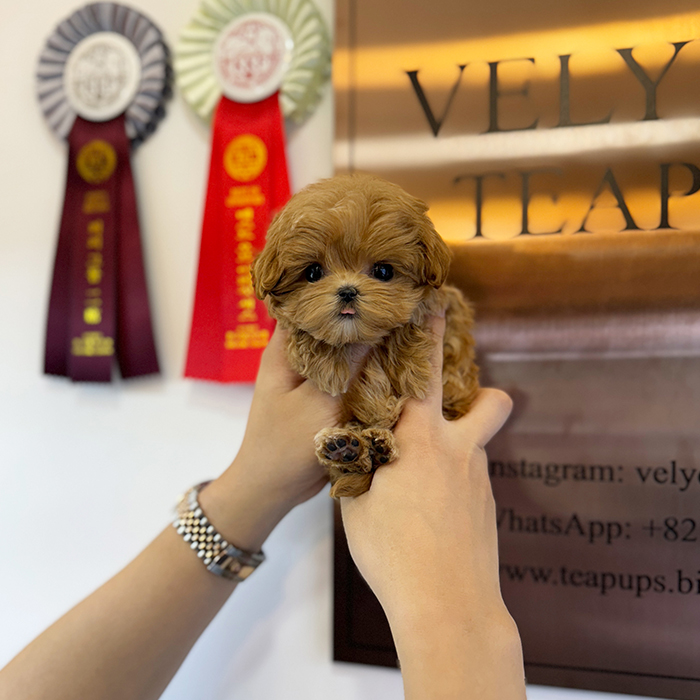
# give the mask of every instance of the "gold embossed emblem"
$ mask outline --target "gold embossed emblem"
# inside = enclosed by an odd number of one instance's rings
[[[90,184],[98,184],[104,182],[111,176],[115,169],[117,161],[116,153],[113,147],[107,142],[103,140],[92,140],[83,146],[78,153],[76,160],[76,165],[78,172],[83,179]]]
[[[252,134],[243,134],[230,141],[224,152],[223,161],[224,167],[229,176],[240,182],[248,182],[253,180],[261,174],[267,163],[267,149],[264,142],[258,137]]]

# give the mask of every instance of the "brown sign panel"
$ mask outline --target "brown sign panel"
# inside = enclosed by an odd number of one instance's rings
[[[339,504],[335,501],[334,508],[334,660],[392,667],[398,668],[397,656],[388,622],[380,604],[355,566],[349,551],[342,523]]]
[[[624,0],[613,3],[495,0],[489,3],[340,0],[334,76],[337,110],[337,169],[369,171],[393,180],[429,203],[432,219],[455,253],[451,278],[475,304],[483,383],[506,389],[517,407],[508,427],[489,446],[489,461],[497,508],[503,594],[521,632],[529,682],[686,700],[700,697],[700,170],[700,10],[690,1]],[[350,560],[340,527],[336,522],[336,659],[393,666],[396,660],[386,620]]]
[[[700,394],[700,364],[695,358],[617,361],[615,381],[610,381],[609,360],[484,363],[489,382],[509,390],[517,406],[511,424],[488,445],[489,467],[497,505],[502,592],[522,636],[528,682],[685,700],[700,698],[700,442],[697,405]],[[335,589],[335,659],[394,667],[396,658],[385,616],[353,565],[336,512]],[[651,407],[644,402],[654,396]]]

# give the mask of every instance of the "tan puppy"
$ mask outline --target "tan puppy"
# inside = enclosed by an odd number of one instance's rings
[[[325,392],[342,397],[341,427],[323,429],[315,438],[317,457],[329,469],[332,497],[355,496],[369,490],[374,470],[398,457],[392,432],[407,397],[424,398],[430,375],[431,336],[427,327],[428,317],[446,308],[443,380],[443,413],[448,420],[466,414],[478,390],[478,369],[474,363],[473,314],[457,288],[443,285],[449,268],[450,253],[426,214],[427,206],[392,183],[369,175],[338,176],[312,185],[295,195],[269,227],[266,246],[251,268],[257,297],[265,299],[269,312],[289,334],[287,353],[291,366]],[[360,369],[352,369],[358,357],[365,357]]]

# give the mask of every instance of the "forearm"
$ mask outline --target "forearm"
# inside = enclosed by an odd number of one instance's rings
[[[90,700],[143,700],[159,697],[198,638],[234,590],[236,584],[210,573],[173,528],[169,526],[123,570],[51,626],[18,655],[0,674],[0,700],[73,700],[78,697]],[[243,485],[238,490],[226,482],[236,473],[230,472],[227,478],[221,477],[201,493],[200,502],[209,519],[227,539],[243,549],[258,549],[284,512],[261,501],[262,495]]]
[[[442,618],[438,615],[422,616],[390,620],[402,671],[406,700],[525,700],[525,688],[521,644],[515,624],[504,608],[492,614],[482,614],[477,610],[472,617],[463,619],[452,614],[446,615]]]
[[[171,527],[160,534],[143,552],[122,571],[52,625],[17,656],[0,674],[0,699],[5,700],[70,700],[84,698],[92,700],[123,699],[138,700],[159,697],[199,636],[235,588],[235,584],[210,574]]]

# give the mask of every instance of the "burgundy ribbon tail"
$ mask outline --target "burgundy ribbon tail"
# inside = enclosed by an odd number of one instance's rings
[[[70,377],[74,381],[111,382],[114,354],[125,378],[158,372],[141,246],[133,180],[130,164],[130,147],[122,115],[108,122],[94,123],[77,118],[69,136],[69,157],[64,204],[55,259],[48,314],[44,373]]]
[[[117,241],[117,357],[122,377],[127,378],[159,373],[159,369],[151,316],[138,217],[135,189],[129,155],[130,145],[124,132],[124,141],[117,150],[121,166],[118,181],[120,207],[117,213],[119,235]]]
[[[66,180],[66,189],[55,257],[48,313],[45,349],[44,373],[51,375],[68,376],[67,362],[69,345],[67,320],[70,314],[71,292],[71,262],[74,231],[77,224],[74,216],[76,193],[71,194],[70,181],[75,155],[69,146],[69,157]]]

